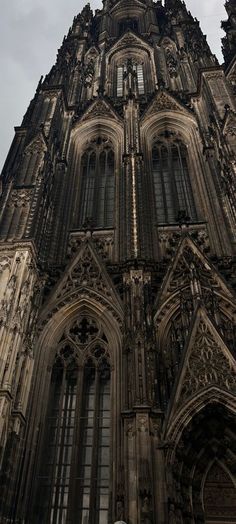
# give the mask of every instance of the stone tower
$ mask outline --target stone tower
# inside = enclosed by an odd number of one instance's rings
[[[0,466],[0,523],[43,524],[113,524],[118,521],[134,524],[227,524],[236,522],[236,324],[236,117],[235,86],[236,0],[226,1],[228,21],[223,23],[226,34],[224,41],[225,65],[220,67],[199,26],[181,0],[104,0],[102,9],[93,13],[88,4],[75,19],[58,53],[56,63],[39,85],[14,139],[3,170],[0,217]]]

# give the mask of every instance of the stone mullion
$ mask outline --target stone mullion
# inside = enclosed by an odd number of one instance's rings
[[[80,495],[78,495],[81,491],[81,478],[80,480],[81,463],[80,452],[82,444],[83,432],[83,422],[82,416],[84,396],[83,393],[86,387],[85,375],[83,366],[78,366],[77,394],[75,417],[77,421],[75,424],[73,439],[73,445],[71,467],[71,471],[69,489],[68,520],[72,522],[76,519],[78,508],[80,501]],[[79,479],[75,480],[77,476]]]
[[[96,509],[97,501],[97,485],[98,463],[98,447],[99,427],[96,426],[100,423],[98,416],[99,411],[100,395],[100,373],[98,369],[99,368],[95,368],[95,404],[94,409],[93,432],[92,459],[91,462],[91,475],[90,496],[89,521],[93,524],[97,524],[97,513]]]
[[[50,482],[50,494],[48,498],[49,503],[47,511],[47,518],[48,522],[52,522],[52,524],[56,524],[55,515],[54,513],[53,523],[51,520],[51,514],[50,516],[51,511],[53,492],[53,488],[55,484],[55,480],[56,470],[57,464],[56,463],[58,452],[61,427],[61,417],[64,398],[65,389],[66,385],[66,367],[64,364],[63,371],[63,375],[60,388],[60,399],[58,411],[58,425],[56,433],[55,446],[55,450],[53,460],[52,472]],[[58,497],[58,491],[57,493],[57,497],[55,496],[54,508],[58,507],[56,500]],[[60,468],[61,462],[58,458],[58,464]],[[61,448],[59,452],[61,456]],[[63,442],[62,438],[60,442]]]

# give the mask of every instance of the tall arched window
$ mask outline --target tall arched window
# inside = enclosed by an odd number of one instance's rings
[[[133,31],[138,32],[138,21],[137,19],[129,18],[125,18],[120,21],[118,27],[119,25],[119,36],[120,36],[124,33],[129,30]]]
[[[80,198],[79,225],[82,226],[88,221],[92,224],[94,228],[109,228],[114,226],[114,203],[115,183],[114,168],[115,170],[114,157],[114,152],[107,140],[98,138],[94,144],[86,150],[82,156],[81,163],[81,189]]]
[[[135,60],[129,59],[123,64],[117,66],[117,74],[116,91],[116,95],[118,98],[123,97],[126,92],[126,95],[129,89],[134,91],[136,90],[139,95],[145,94],[144,69],[144,64],[140,62],[140,63]]]
[[[46,417],[41,462],[39,470],[37,494],[35,508],[35,514],[38,518],[33,522],[49,524],[63,524],[67,522],[80,522],[80,524],[108,524],[109,502],[110,454],[110,372],[109,357],[106,337],[101,327],[94,321],[83,316],[67,329],[63,343],[59,346],[55,363],[52,370],[47,415]],[[83,358],[84,364],[83,369],[77,364],[81,360],[79,356]]]
[[[159,140],[155,142],[152,151],[152,163],[154,187],[156,208],[156,212],[158,224],[163,223],[176,223],[181,215],[187,217],[191,221],[196,220],[196,212],[190,180],[188,165],[188,155],[186,146],[176,138],[175,140]]]

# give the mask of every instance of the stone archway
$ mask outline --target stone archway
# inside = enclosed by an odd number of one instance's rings
[[[235,418],[226,407],[216,402],[211,402],[195,415],[184,429],[172,456],[171,474],[172,480],[172,485],[169,492],[169,499],[171,503],[171,508],[175,510],[177,524],[230,524],[236,521],[236,504],[233,500],[236,496],[236,489],[234,485],[236,466],[236,423]],[[221,501],[215,507],[215,519],[214,521],[213,503],[211,507],[212,497],[208,494],[213,487],[216,493],[221,491]],[[223,498],[222,493],[226,494]]]

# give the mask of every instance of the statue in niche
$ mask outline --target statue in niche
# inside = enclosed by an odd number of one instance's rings
[[[167,48],[166,51],[166,61],[168,70],[171,78],[176,77],[178,74],[178,63],[173,53],[170,49],[171,48]]]
[[[169,511],[169,515],[168,524],[177,524],[177,522],[175,514],[175,507],[173,503],[170,503]]]
[[[149,495],[146,493],[143,498],[142,504],[141,515],[141,523],[144,524],[152,524],[152,515],[151,506],[150,495]]]
[[[122,500],[118,500],[117,503],[117,521],[119,521],[123,522],[124,520],[124,505]]]

